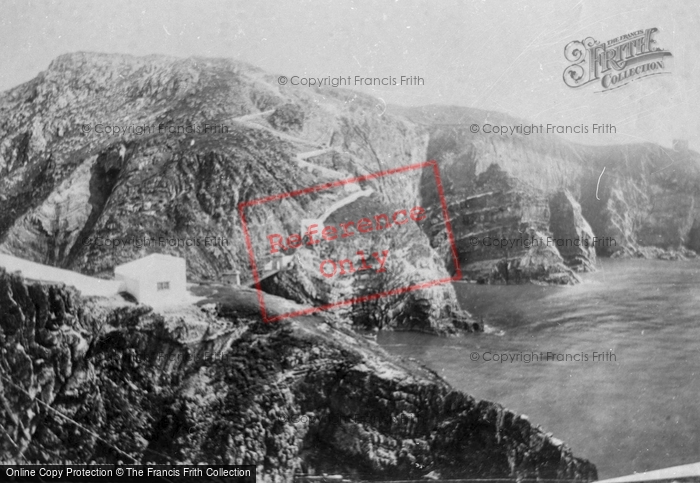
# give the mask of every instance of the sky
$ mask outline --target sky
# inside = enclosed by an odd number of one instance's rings
[[[672,139],[687,139],[693,149],[700,149],[700,67],[700,34],[700,1],[636,1],[540,0],[512,1],[478,0],[465,1],[405,0],[371,1],[212,1],[113,0],[109,2],[4,0],[0,28],[0,92],[36,77],[57,55],[78,51],[234,58],[250,63],[276,75],[318,77],[381,77],[420,76],[424,85],[350,87],[380,97],[384,102],[405,105],[449,104],[504,112],[537,125],[589,126],[589,133],[563,136],[587,144],[651,141],[670,146]],[[630,32],[657,27],[656,46],[672,52],[673,58],[667,65],[668,75],[652,76],[604,93],[594,84],[574,89],[564,85],[563,72],[570,63],[563,54],[567,43],[589,37],[604,42]],[[592,124],[614,125],[616,134],[592,134]]]

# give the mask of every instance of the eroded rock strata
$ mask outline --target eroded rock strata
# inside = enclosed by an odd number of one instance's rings
[[[516,126],[533,124],[504,114],[450,106],[430,106],[419,108],[392,108],[393,113],[408,118],[429,131],[430,138],[426,158],[438,160],[444,182],[445,196],[455,228],[460,261],[468,277],[486,282],[507,283],[528,280],[568,283],[576,281],[575,272],[594,269],[596,256],[632,256],[673,259],[695,256],[700,244],[700,154],[685,148],[671,149],[648,143],[608,146],[584,146],[562,140],[553,134],[542,133],[506,135],[488,134],[482,131],[484,124]],[[446,240],[440,236],[443,227],[438,222],[426,227],[435,247],[446,254]],[[435,213],[440,211],[438,195],[429,183],[422,183],[422,197]],[[481,244],[484,239],[516,242],[507,247]],[[520,240],[544,240],[547,250],[539,243],[526,247]],[[480,129],[476,134],[470,130],[472,124]]]
[[[111,463],[116,461],[197,462],[256,465],[262,481],[289,481],[296,471],[334,472],[354,478],[418,478],[432,472],[444,478],[486,477],[596,480],[596,469],[590,462],[574,457],[565,445],[528,421],[497,404],[474,399],[452,389],[435,374],[415,364],[388,356],[375,344],[323,317],[303,317],[275,324],[262,324],[255,310],[255,294],[242,289],[231,292],[227,303],[209,303],[160,315],[127,302],[84,300],[70,288],[29,283],[0,269],[0,425],[4,432],[0,448],[6,459],[20,458],[35,462],[88,461]],[[267,299],[271,311],[287,310],[292,303],[272,296]]]
[[[576,145],[549,134],[501,136],[470,132],[470,124],[525,124],[504,114],[448,106],[378,109],[379,100],[343,89],[279,86],[274,75],[232,60],[78,53],[62,55],[33,80],[0,95],[0,250],[38,262],[111,277],[112,267],[154,251],[186,256],[191,280],[216,280],[229,270],[241,269],[245,280],[252,276],[237,208],[241,202],[435,159],[439,163],[449,214],[454,224],[459,261],[465,278],[490,283],[548,282],[575,283],[579,272],[595,268],[595,256],[641,256],[680,259],[700,250],[699,157],[694,151],[669,149],[650,144],[598,147]],[[441,207],[430,173],[417,171],[405,176],[367,179],[360,188],[374,190],[380,202],[393,207],[423,205],[431,212],[432,222],[420,225],[451,273],[455,273],[441,215]],[[335,189],[287,199],[248,214],[253,245],[264,247],[267,233],[296,233],[303,219],[317,217],[349,193]],[[594,237],[598,242],[594,251],[579,245]],[[453,298],[448,285],[439,298]],[[506,248],[487,242],[506,239]],[[549,239],[565,240],[563,248]],[[358,203],[354,215],[363,214]]]
[[[463,278],[486,283],[576,283],[579,273],[595,269],[596,257],[634,256],[682,259],[700,250],[700,157],[696,152],[643,144],[593,148],[566,142],[551,134],[499,136],[471,132],[470,125],[524,123],[497,113],[445,106],[379,109],[377,99],[341,89],[311,89],[277,85],[275,76],[243,63],[220,59],[184,59],[79,53],[61,56],[32,81],[0,94],[0,251],[43,263],[110,278],[114,266],[155,251],[186,257],[189,280],[210,284],[231,269],[240,269],[246,283],[252,279],[238,207],[242,202],[436,159]],[[452,391],[438,376],[414,364],[392,358],[349,328],[411,330],[439,333],[481,329],[458,305],[451,284],[369,300],[330,313],[267,325],[261,323],[253,291],[221,287],[223,300],[162,315],[126,302],[85,300],[69,288],[25,283],[18,277],[0,273],[2,452],[36,461],[76,460],[202,461],[256,464],[267,481],[287,481],[296,470],[340,471],[357,477],[393,475],[418,478],[434,471],[445,477],[487,477],[595,479],[595,467],[574,457],[563,444],[502,407]],[[249,234],[261,267],[269,261],[266,235],[298,233],[305,221],[325,216],[327,225],[418,205],[426,209],[428,219],[336,243],[284,251],[294,262],[262,282],[271,303],[278,313],[448,277],[456,271],[440,198],[429,169],[397,176],[369,177],[354,187],[372,194],[327,212],[354,192],[349,189],[321,190],[256,207],[247,214]],[[323,259],[358,261],[358,251],[391,253],[386,273],[352,272],[346,277],[324,277],[318,270]]]
[[[262,281],[261,286],[265,292],[281,296],[300,303],[315,306],[323,306],[349,300],[355,300],[353,304],[343,305],[333,310],[337,315],[351,321],[354,327],[366,330],[384,329],[417,331],[440,334],[454,333],[459,330],[480,331],[484,328],[460,308],[454,291],[449,286],[450,274],[445,268],[438,252],[430,246],[430,241],[420,228],[426,220],[416,223],[407,217],[406,223],[345,238],[340,237],[333,242],[294,251],[294,258],[287,268]],[[382,201],[373,195],[347,205],[332,214],[325,222],[329,227],[351,218],[358,212],[373,221],[372,214],[391,212],[396,204]],[[344,264],[343,269],[354,270],[344,277],[338,275],[328,276],[329,269],[324,267],[339,265],[341,260],[347,260],[353,265]],[[402,291],[420,285],[425,287],[420,290]],[[396,293],[392,295],[376,297],[379,293]],[[380,266],[376,256],[386,263]]]
[[[36,78],[0,96],[0,202],[0,250],[33,261],[111,278],[113,267],[155,251],[185,257],[190,281],[216,281],[226,272],[239,269],[245,284],[253,279],[238,207],[240,203],[425,161],[427,133],[406,119],[390,115],[378,116],[373,98],[343,90],[312,90],[278,86],[273,77],[249,65],[222,59],[178,59],[156,56],[141,58],[126,56],[80,53],[61,56]],[[273,258],[267,249],[269,233],[296,234],[303,220],[321,216],[329,207],[351,194],[346,189],[320,191],[257,206],[246,211],[249,233],[261,271]],[[371,178],[353,188],[376,192],[376,206],[407,207],[418,205],[419,170],[400,177]],[[435,332],[445,309],[465,320],[450,284],[432,288],[433,298],[422,298],[426,318],[401,324]],[[395,278],[415,279],[419,268],[391,263],[387,266]],[[353,298],[358,287],[350,280],[334,286],[336,298]],[[431,254],[429,240],[423,235],[412,242]],[[430,255],[425,260],[439,275],[441,262]],[[284,287],[269,287],[272,293],[284,292]],[[356,316],[358,325],[371,323]],[[402,319],[416,318],[403,312]]]

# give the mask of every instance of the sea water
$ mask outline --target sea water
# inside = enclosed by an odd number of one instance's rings
[[[441,375],[456,388],[477,398],[495,401],[516,412],[528,415],[532,421],[566,442],[576,456],[587,458],[597,466],[600,479],[700,461],[700,261],[677,262],[650,260],[600,260],[597,272],[584,275],[581,285],[561,287],[530,285],[487,286],[458,282],[455,287],[462,306],[494,329],[494,333],[468,334],[459,337],[445,338],[413,333],[381,333],[378,342],[391,353],[417,358]]]

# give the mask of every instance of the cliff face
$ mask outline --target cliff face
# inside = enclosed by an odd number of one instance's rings
[[[564,240],[564,243],[557,244],[557,248],[565,263],[579,271],[591,271],[595,269],[596,254],[595,247],[595,236],[590,226],[582,214],[581,207],[569,192],[564,190],[556,193],[550,198],[550,227],[554,240]],[[565,243],[569,240],[580,240],[578,245]]]
[[[596,262],[588,241],[595,237],[597,256],[627,255],[681,258],[700,248],[699,155],[645,144],[608,147],[585,147],[564,141],[551,134],[502,136],[470,132],[470,124],[518,125],[521,121],[501,114],[457,107],[395,108],[380,112],[377,99],[340,89],[312,89],[278,85],[275,77],[248,65],[224,59],[183,59],[80,53],[61,56],[33,80],[0,95],[0,250],[31,260],[90,273],[110,275],[114,266],[154,251],[186,256],[192,280],[214,280],[229,269],[241,269],[245,280],[251,273],[237,210],[240,202],[433,159],[439,163],[463,272],[467,278],[487,282],[540,281],[573,284],[577,271],[592,270]],[[417,171],[410,176],[374,178],[362,184],[376,192],[380,202],[394,208],[424,204],[433,217],[421,227],[451,271],[451,256],[433,180]],[[338,189],[289,198],[248,213],[253,245],[264,247],[268,233],[296,233],[303,218],[315,218],[347,194]],[[605,172],[596,198],[596,184],[603,168]],[[614,242],[599,242],[609,236]]]
[[[246,64],[220,59],[176,59],[159,56],[143,57],[80,53],[60,56],[38,78],[0,95],[0,250],[26,259],[101,276],[111,276],[113,267],[155,251],[186,257],[189,280],[217,280],[226,270],[241,269],[244,281],[253,279],[238,211],[238,203],[424,161],[428,133],[406,120],[377,110],[375,99],[343,90],[281,87],[274,77]],[[289,234],[298,232],[302,219],[317,217],[349,193],[341,189],[316,192],[258,206],[245,212],[259,267],[270,261],[266,236],[272,233]],[[393,210],[418,205],[420,172],[397,179],[391,176],[367,180],[361,188],[375,190],[378,202]],[[436,299],[450,303],[449,311],[459,312],[452,286],[435,287]],[[426,307],[425,327],[436,326],[440,308]],[[348,284],[341,295],[352,299],[354,287]],[[387,270],[403,270],[401,266],[389,263]],[[430,252],[429,241],[424,237],[419,241]]]
[[[237,211],[238,202],[301,189],[320,183],[421,161],[427,139],[406,122],[390,116],[377,117],[372,100],[349,92],[280,88],[270,76],[250,66],[226,60],[196,59],[181,60],[157,56],[140,58],[119,55],[73,54],[58,58],[35,79],[0,96],[0,186],[4,208],[0,222],[0,239],[5,250],[29,259],[97,274],[138,255],[142,247],[131,244],[114,248],[96,245],[106,240],[138,238],[194,239],[210,236],[228,239],[227,246],[172,247],[166,244],[163,250],[188,255],[188,271],[195,277],[214,277],[233,266],[248,268]],[[301,218],[312,216],[320,197],[310,196],[300,202],[294,200],[261,214],[264,220],[250,219],[254,236],[263,222],[267,229],[290,230],[298,227]],[[415,190],[397,190],[385,182],[386,196],[398,201],[416,196]]]
[[[484,124],[515,126],[530,123],[501,114],[457,107],[432,106],[423,108],[394,108],[393,112],[425,127],[431,134],[426,157],[439,161],[451,218],[454,224],[462,268],[468,277],[486,282],[504,282],[528,280],[568,283],[577,280],[574,272],[594,269],[596,256],[638,256],[676,259],[696,255],[700,230],[700,155],[692,151],[677,151],[649,144],[596,147],[579,145],[562,140],[551,134],[509,135],[487,134],[482,131]],[[426,227],[433,244],[443,253],[447,253],[444,240],[438,236],[442,228],[439,222]],[[435,213],[440,210],[437,193],[425,183],[420,192]],[[471,133],[470,125],[478,126],[479,132]],[[598,178],[605,167],[597,194]]]
[[[601,180],[599,196],[601,200],[596,200],[593,191],[583,192],[580,199],[584,214],[594,232],[621,238],[627,241],[616,248],[598,250],[603,254],[630,254],[638,256],[659,256],[664,258],[688,255],[688,250],[697,251],[700,247],[698,236],[700,224],[700,156],[695,151],[678,151],[649,144],[634,144],[606,148],[590,147],[585,151],[587,158],[597,168],[607,167]]]
[[[254,293],[238,291],[229,304],[211,304],[159,315],[126,303],[101,304],[84,300],[68,288],[31,284],[0,270],[0,422],[6,437],[0,438],[0,451],[9,457],[44,462],[68,460],[112,463],[116,461],[199,462],[257,465],[261,481],[288,481],[295,471],[341,472],[356,477],[419,477],[435,471],[443,477],[561,478],[586,481],[597,479],[594,465],[574,457],[566,446],[526,420],[494,403],[479,401],[455,391],[433,373],[406,361],[391,358],[375,345],[321,317],[304,317],[276,324],[262,324],[253,309]],[[273,311],[288,303],[270,296],[267,301]]]
[[[361,301],[334,309],[334,313],[342,320],[347,320],[356,327],[366,330],[389,328],[396,330],[409,330],[443,334],[454,333],[458,329],[473,331],[484,330],[468,314],[460,309],[454,292],[449,285],[430,285],[433,281],[449,279],[450,275],[445,268],[442,259],[420,227],[425,221],[415,222],[408,217],[403,225],[393,224],[387,228],[343,238],[308,249],[297,250],[292,265],[262,282],[262,290],[305,304],[316,306],[337,303],[348,299],[350,294]],[[392,213],[394,203],[383,201],[379,192],[345,205],[331,214],[325,221],[326,226],[336,226],[345,221],[366,217],[376,229],[375,214]],[[345,263],[344,268],[353,272],[343,275],[326,276],[330,271],[328,263],[320,269],[324,260],[340,265],[340,259],[352,262],[352,269]],[[420,284],[427,285],[424,289],[407,292],[401,291]],[[377,294],[390,292],[399,294],[373,298]],[[384,265],[380,265],[376,257],[383,259]]]

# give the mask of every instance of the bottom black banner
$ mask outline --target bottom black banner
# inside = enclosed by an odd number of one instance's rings
[[[0,465],[0,482],[116,482],[120,483],[135,482],[170,482],[174,483],[215,482],[247,483],[256,481],[256,467],[251,465],[92,465],[69,465]]]

